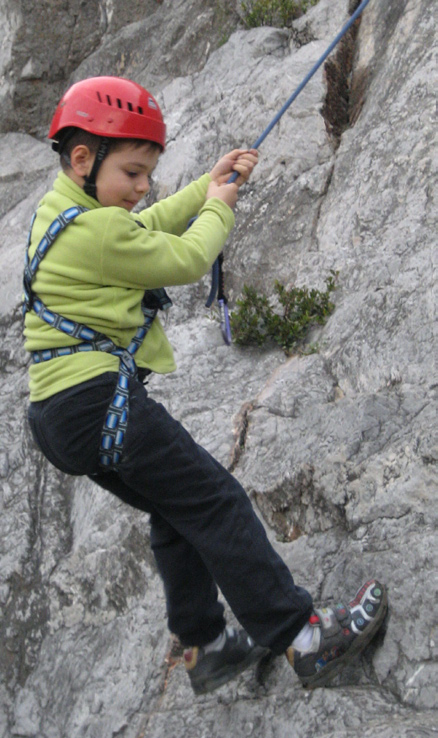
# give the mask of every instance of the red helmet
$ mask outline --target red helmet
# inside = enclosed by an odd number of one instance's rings
[[[75,127],[103,137],[143,139],[155,142],[164,150],[166,130],[161,111],[154,97],[145,89],[133,81],[117,77],[103,76],[86,79],[72,85],[59,102],[51,123],[48,138],[58,140],[60,131],[68,127]]]

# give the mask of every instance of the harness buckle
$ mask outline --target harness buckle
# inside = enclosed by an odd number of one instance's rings
[[[129,375],[133,377],[137,377],[137,366],[135,361],[132,355],[125,349],[118,355],[121,363],[125,368]]]

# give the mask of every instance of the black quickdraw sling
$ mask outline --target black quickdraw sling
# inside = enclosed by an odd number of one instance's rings
[[[144,340],[159,309],[166,310],[173,304],[164,289],[146,290],[141,307],[144,318],[143,326],[139,326],[127,349],[117,345],[105,335],[85,325],[69,319],[49,309],[38,296],[33,293],[31,285],[40,264],[59,234],[80,214],[87,212],[87,208],[75,206],[64,211],[52,222],[37,247],[33,259],[29,259],[29,249],[36,212],[32,219],[26,247],[23,286],[24,295],[23,316],[32,308],[39,318],[52,327],[81,342],[71,346],[36,351],[32,353],[33,362],[38,363],[79,352],[102,351],[119,357],[119,371],[116,387],[103,425],[99,455],[99,464],[105,469],[115,469],[121,458],[129,414],[129,394],[128,383],[130,377],[137,378],[138,372],[134,356]],[[138,226],[144,227],[138,220]]]

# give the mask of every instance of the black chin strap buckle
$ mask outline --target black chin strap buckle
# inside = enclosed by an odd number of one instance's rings
[[[89,196],[97,200],[97,192],[96,183],[90,181],[88,176],[87,176],[83,179],[85,179],[85,183],[83,187],[84,192]]]

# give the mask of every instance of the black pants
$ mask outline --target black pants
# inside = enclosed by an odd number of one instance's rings
[[[185,645],[203,645],[214,639],[224,628],[224,608],[218,600],[217,585],[239,621],[258,644],[269,647],[278,654],[285,650],[309,617],[312,601],[307,591],[295,585],[289,570],[270,544],[245,492],[235,478],[204,449],[197,444],[183,427],[168,414],[164,407],[151,399],[140,382],[132,380],[130,386],[130,413],[122,460],[117,472],[101,470],[98,464],[98,450],[103,422],[115,386],[116,374],[107,373],[97,378],[57,394],[47,400],[29,405],[29,418],[34,438],[49,461],[66,474],[85,475],[135,508],[151,514],[151,545],[165,589],[169,627]]]

